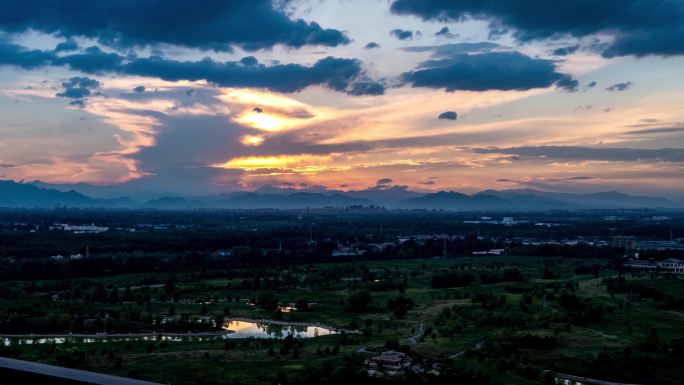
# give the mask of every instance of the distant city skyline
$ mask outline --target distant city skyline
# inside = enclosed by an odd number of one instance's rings
[[[583,193],[611,190],[680,199],[684,196],[684,1],[652,0],[568,1],[550,6],[544,1],[479,2],[423,0],[315,0],[228,2],[152,1],[148,2],[30,1],[0,0],[0,179],[66,184],[83,183],[196,195],[256,189],[264,185],[309,189],[313,186],[344,191],[399,185],[420,192],[451,190],[472,193],[490,188],[499,190],[525,188]]]

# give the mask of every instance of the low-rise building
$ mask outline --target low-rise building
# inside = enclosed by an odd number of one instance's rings
[[[632,250],[636,249],[636,241],[635,237],[631,236],[615,236],[609,241],[609,246],[613,248],[618,248],[628,250]]]
[[[650,261],[634,259],[629,260],[622,265],[625,267],[636,272],[661,273],[684,274],[684,261],[679,259],[670,258],[662,261]]]
[[[368,375],[374,377],[393,377],[406,372],[407,371],[418,372],[421,370],[419,366],[415,364],[411,357],[404,353],[392,350],[388,350],[380,354],[366,359],[365,364]]]

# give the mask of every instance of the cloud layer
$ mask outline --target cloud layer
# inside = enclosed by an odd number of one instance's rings
[[[614,39],[602,52],[605,57],[632,55],[638,56],[655,55],[667,56],[684,54],[684,2],[667,0],[605,0],[597,2],[581,0],[568,0],[560,2],[549,2],[545,0],[511,0],[507,1],[489,0],[476,1],[458,0],[454,1],[436,0],[395,0],[390,7],[393,13],[415,15],[425,20],[442,21],[446,20],[459,21],[466,19],[489,20],[491,30],[496,35],[512,31],[515,38],[523,42],[542,39],[551,39],[566,35],[577,37],[582,37],[604,32],[613,35]]]
[[[58,1],[44,0],[27,1],[15,0],[4,0],[0,17],[0,29],[13,33],[32,30],[65,37],[87,37],[110,47],[125,48],[169,44],[206,50],[230,51],[234,45],[247,50],[270,48],[278,44],[296,48],[308,45],[336,46],[349,43],[349,39],[343,32],[333,29],[325,29],[316,23],[289,19],[283,9],[277,9],[272,0],[232,1],[211,1],[189,2],[181,0],[164,0],[128,1],[104,0],[93,1],[83,0]]]
[[[402,80],[414,87],[442,88],[450,92],[458,90],[478,91],[493,90],[527,90],[535,88],[545,88],[555,84],[559,87],[570,90],[576,89],[578,84],[568,75],[557,72],[555,63],[549,60],[532,58],[518,52],[487,52],[476,54],[454,54],[444,58],[430,60],[423,62],[414,70],[402,74]]]
[[[183,61],[166,59],[160,56],[153,56],[145,58],[128,58],[115,53],[104,52],[99,47],[90,47],[82,52],[65,55],[59,55],[52,51],[30,50],[12,43],[0,43],[0,65],[11,65],[26,69],[32,69],[48,66],[64,66],[89,74],[115,74],[154,77],[169,81],[187,80],[192,81],[204,80],[222,87],[247,87],[268,89],[273,91],[291,93],[313,85],[322,85],[334,90],[356,95],[370,94],[375,95],[384,93],[384,86],[367,78],[359,60],[328,57],[319,60],[311,66],[295,64],[277,64],[269,66],[261,64],[252,56],[235,62],[218,62],[208,58],[197,61]]]

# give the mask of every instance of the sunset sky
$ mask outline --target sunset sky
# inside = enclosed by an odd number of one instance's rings
[[[121,184],[137,189],[154,189],[187,194],[203,194],[254,189],[262,185],[306,187],[317,186],[345,190],[373,187],[381,179],[419,191],[530,188],[558,191],[583,192],[610,190],[682,198],[684,185],[684,0],[571,0],[562,2],[534,1],[345,0],[241,1],[30,1],[0,0],[0,179],[64,183]]]

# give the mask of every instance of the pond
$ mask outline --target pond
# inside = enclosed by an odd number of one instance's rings
[[[224,323],[223,328],[234,332],[223,336],[228,339],[239,338],[247,338],[251,337],[258,338],[283,338],[289,335],[301,338],[309,338],[333,334],[337,333],[334,330],[320,326],[303,325],[299,324],[295,325],[277,322],[255,322],[239,320],[229,320]]]
[[[94,343],[148,341],[169,341],[173,342],[188,341],[206,341],[214,339],[274,338],[284,338],[290,335],[297,338],[310,338],[337,333],[332,329],[316,325],[294,324],[289,324],[282,322],[265,320],[261,321],[229,320],[223,323],[224,333],[192,333],[128,334],[66,335],[28,335],[6,336],[0,337],[3,346],[52,344],[77,343]]]

